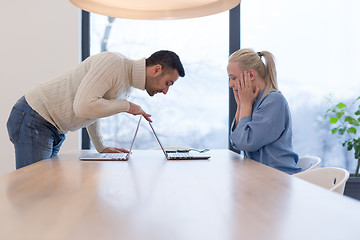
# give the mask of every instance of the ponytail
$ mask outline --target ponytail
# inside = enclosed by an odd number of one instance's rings
[[[278,90],[277,79],[277,74],[274,59],[273,55],[270,52],[266,51],[262,51],[259,53],[263,56],[264,56],[266,64],[264,64],[264,65],[266,69],[266,73],[264,78],[266,83],[266,88],[264,92],[263,97],[265,96],[273,90]],[[260,59],[262,60],[261,57],[260,55]]]

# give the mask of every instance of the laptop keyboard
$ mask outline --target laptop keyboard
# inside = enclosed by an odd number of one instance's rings
[[[177,152],[173,153],[168,153],[169,157],[174,158],[188,158],[190,157],[189,153],[185,152]]]
[[[101,158],[125,158],[127,154],[128,153],[103,153],[102,155],[101,153]]]

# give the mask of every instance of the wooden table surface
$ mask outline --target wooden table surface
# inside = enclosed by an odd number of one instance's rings
[[[318,187],[248,159],[242,159],[239,155],[227,150],[212,150],[210,160],[184,161],[167,161],[159,150],[135,150],[128,162],[88,162],[77,160],[80,153],[68,154],[60,154],[57,158],[45,160],[0,177],[0,239],[53,240],[73,239],[80,240],[105,239],[194,240],[228,240],[232,239],[255,240],[274,240],[315,239],[319,240],[340,239],[360,239],[358,231],[360,208],[359,202]]]

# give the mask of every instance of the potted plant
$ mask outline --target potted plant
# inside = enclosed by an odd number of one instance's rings
[[[342,146],[345,147],[349,151],[354,150],[354,158],[357,162],[357,166],[354,174],[351,175],[345,187],[344,195],[346,195],[354,198],[360,200],[360,179],[359,175],[360,161],[360,103],[360,96],[355,99],[350,106],[348,106],[342,102],[335,103],[326,111],[325,118],[329,120],[329,123],[334,126],[331,131],[333,135],[337,135],[343,138]],[[328,99],[330,102],[331,100],[329,97]]]

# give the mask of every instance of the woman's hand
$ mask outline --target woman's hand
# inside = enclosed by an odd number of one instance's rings
[[[244,71],[242,75],[240,75],[238,83],[239,85],[238,91],[238,95],[240,102],[240,112],[239,117],[240,119],[245,116],[251,116],[252,112],[252,105],[258,96],[260,92],[260,90],[258,86],[256,86],[254,90],[253,85],[251,82],[249,72],[245,71]]]
[[[234,97],[237,105],[237,109],[235,115],[234,129],[237,125],[239,121],[240,117],[241,102],[240,100],[239,93],[238,88],[239,90],[239,81],[236,81],[235,79],[234,84],[235,86],[232,88],[233,90]]]
[[[233,92],[237,106],[240,107],[241,103],[239,95],[239,91],[238,90],[240,86],[239,81],[236,81],[235,79],[234,84],[235,86],[231,89],[233,89]]]
[[[129,153],[129,150],[124,149],[124,148],[108,147],[104,149],[101,153],[123,153],[121,152],[125,153]]]
[[[244,71],[243,75],[240,75],[239,82],[238,94],[241,104],[251,105],[251,106],[258,96],[260,92],[258,85],[254,90],[250,79],[250,74],[246,71]]]
[[[152,122],[151,118],[150,120],[151,115],[144,112],[141,107],[133,103],[129,102],[130,104],[130,110],[129,108],[128,113],[135,115],[140,115],[144,116],[144,117],[147,121]]]

